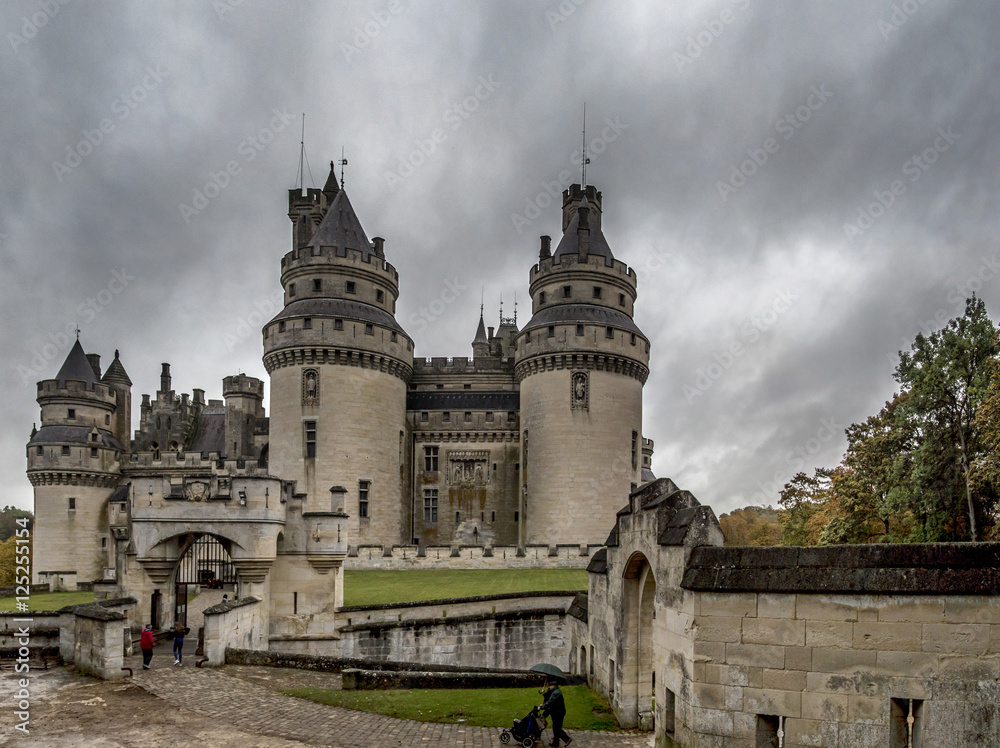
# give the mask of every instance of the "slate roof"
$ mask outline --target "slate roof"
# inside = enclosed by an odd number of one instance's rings
[[[553,255],[556,260],[565,254],[579,254],[579,209],[569,223]],[[610,265],[614,258],[609,245],[600,227],[595,228],[591,221],[589,229],[590,234],[588,254],[600,255],[605,258],[605,264]],[[589,208],[589,204],[585,197],[579,206]]]
[[[308,246],[316,249],[327,246],[360,250],[366,260],[374,251],[345,191],[340,189],[330,205]]]
[[[487,392],[465,391],[455,392],[433,391],[409,391],[407,395],[407,410],[435,410],[481,410],[514,411],[519,409],[519,392]]]
[[[90,437],[93,427],[78,425],[44,425],[29,439],[29,444],[84,444],[94,446],[102,446],[119,450],[123,448],[110,431],[99,429],[100,442],[92,442]]]
[[[215,451],[221,455],[226,455],[225,446],[225,411],[221,409],[209,409],[205,408],[199,416],[197,426],[189,447],[190,451],[195,451],[205,454]]]
[[[56,377],[60,387],[64,387],[67,380],[78,380],[87,383],[88,389],[92,389],[92,385],[98,381],[97,375],[87,357],[79,340],[77,339],[59,371]]]
[[[403,329],[389,312],[369,304],[352,300],[328,298],[309,298],[295,301],[289,304],[267,324],[282,320],[299,317],[320,317],[341,318],[374,323],[406,335]]]
[[[473,345],[480,343],[488,343],[488,339],[484,323],[483,317],[481,313],[476,334],[473,343]]]
[[[119,358],[119,351],[115,349],[115,355],[113,360],[104,374],[102,378],[102,382],[112,381],[110,380],[121,382],[131,386],[132,382],[122,364]]]
[[[624,312],[606,307],[587,304],[558,304],[541,309],[535,313],[521,332],[552,324],[575,323],[592,323],[620,328],[639,335],[643,334],[631,318]]]

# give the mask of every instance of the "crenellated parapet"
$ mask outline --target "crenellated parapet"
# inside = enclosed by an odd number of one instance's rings
[[[37,382],[37,400],[43,407],[54,402],[85,401],[99,407],[113,409],[116,404],[116,394],[111,386],[98,382],[87,382],[80,380],[65,380],[51,379]]]

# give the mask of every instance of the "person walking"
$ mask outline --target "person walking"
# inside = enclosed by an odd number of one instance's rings
[[[565,702],[562,694],[555,682],[546,683],[547,689],[545,701],[541,706],[542,716],[551,716],[552,720],[553,739],[550,745],[558,748],[561,739],[567,747],[573,740],[562,728],[566,712]]]
[[[154,645],[154,637],[151,624],[147,624],[141,634],[140,639],[140,648],[142,653],[143,663],[143,670],[149,670],[152,657]]]
[[[182,625],[178,619],[172,633],[174,639],[173,652],[175,659],[175,666],[182,666],[182,652],[185,634],[189,633],[190,629]]]

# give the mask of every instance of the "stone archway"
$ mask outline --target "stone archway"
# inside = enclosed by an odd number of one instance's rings
[[[619,701],[623,726],[636,727],[643,725],[651,725],[655,682],[654,647],[653,643],[654,629],[656,582],[651,565],[642,553],[635,553],[626,565],[623,573],[624,629],[625,634],[621,656],[620,680],[621,684]]]
[[[174,621],[197,630],[201,625],[201,611],[208,607],[221,601],[224,594],[236,592],[237,574],[229,551],[231,543],[227,540],[208,533],[197,533],[181,544],[183,549],[174,571]],[[194,620],[189,617],[188,604],[193,592],[199,599]]]

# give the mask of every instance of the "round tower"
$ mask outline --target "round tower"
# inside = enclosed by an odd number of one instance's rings
[[[223,381],[223,394],[225,402],[225,456],[232,458],[258,457],[258,452],[254,441],[257,420],[264,417],[263,399],[264,395],[264,383],[259,379],[242,374],[225,377]]]
[[[630,491],[641,482],[642,387],[648,375],[649,341],[632,319],[637,292],[635,271],[614,257],[601,229],[602,195],[591,186],[574,185],[563,193],[563,237],[552,253],[549,237],[542,237],[539,261],[529,273],[533,316],[517,336],[515,373],[520,385],[523,541],[529,543],[603,543]]]
[[[103,578],[105,568],[109,567],[112,542],[108,536],[106,503],[120,478],[119,457],[123,448],[113,432],[118,398],[115,387],[100,380],[99,359],[86,355],[77,340],[55,379],[39,381],[37,387],[37,401],[41,410],[41,427],[33,432],[27,447],[27,475],[34,488],[35,528],[33,542],[33,582],[49,583],[53,589],[75,589],[76,582],[89,582]]]
[[[406,384],[412,373],[413,343],[394,317],[398,288],[398,272],[385,261],[382,238],[369,241],[346,194],[331,176],[323,190],[291,191],[289,213],[295,225],[293,247],[281,260],[281,281],[285,294],[285,308],[263,327],[264,364],[270,378],[269,472],[297,482],[297,492],[304,495],[303,513],[347,511],[351,544],[400,542],[404,537],[403,468]],[[316,204],[323,208],[322,219],[307,243],[298,247],[300,221],[309,221]]]

